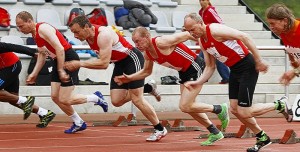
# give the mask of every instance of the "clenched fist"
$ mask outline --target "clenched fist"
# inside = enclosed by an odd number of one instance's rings
[[[66,72],[65,70],[59,70],[58,72],[60,80],[65,83],[70,81],[70,77]]]

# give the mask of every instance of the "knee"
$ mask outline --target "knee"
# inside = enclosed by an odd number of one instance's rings
[[[58,96],[54,95],[51,95],[51,97],[52,101],[54,101],[57,105],[59,103],[59,99]]]
[[[113,106],[118,107],[122,106],[124,103],[121,101],[114,101],[112,100],[111,102]]]
[[[236,108],[230,108],[230,110],[233,115],[237,115],[238,113]]]
[[[182,105],[182,103],[179,107],[182,112],[187,113],[191,112],[191,107],[188,105]]]
[[[253,117],[252,116],[249,112],[249,111],[244,108],[243,109],[239,109],[237,110],[237,114],[238,114],[240,118],[245,119]]]

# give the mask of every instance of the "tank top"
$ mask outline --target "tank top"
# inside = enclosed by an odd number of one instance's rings
[[[14,65],[16,62],[20,61],[19,60],[18,56],[11,52],[6,52],[8,53],[0,53],[0,69],[1,69]]]
[[[153,61],[160,65],[180,71],[185,72],[190,66],[197,56],[196,54],[185,45],[182,43],[177,44],[173,51],[168,55],[163,55],[158,49],[155,41],[156,37],[151,39],[153,44],[158,57],[159,58],[154,59],[149,52],[150,51],[146,51],[147,56]]]
[[[122,36],[117,33],[116,34],[118,35],[119,39],[117,43],[112,46],[111,58],[111,62],[117,62],[127,57],[133,48],[133,46]],[[91,49],[92,49],[98,54],[100,50],[101,51],[97,43],[97,39],[99,34],[99,27],[101,26],[96,25],[92,25],[95,27],[95,31],[94,42],[92,43],[90,43],[87,41]]]
[[[228,40],[223,42],[219,42],[214,39],[211,34],[209,26],[211,25],[209,23],[206,27],[207,37],[207,41],[206,41],[202,38],[200,38],[202,45],[207,52],[215,57],[216,59],[230,67],[234,65],[249,54],[249,51],[240,40]]]
[[[287,33],[282,33],[280,36],[286,48],[286,51],[293,54],[296,59],[300,62],[300,21],[298,20],[296,20],[294,24],[294,27],[291,32]]]
[[[45,46],[48,50],[54,54],[56,54],[56,51],[55,50],[47,41],[40,37],[39,33],[38,32],[39,28],[41,24],[44,24],[42,21],[41,23],[37,23],[36,26],[36,33],[35,40],[38,47],[43,47]],[[67,42],[67,41],[61,33],[55,28],[56,32],[56,36],[57,36],[61,44],[64,48],[65,51],[71,48],[72,47],[70,43]],[[32,35],[33,37],[35,36],[33,35]],[[45,25],[46,24],[48,23],[45,23]]]

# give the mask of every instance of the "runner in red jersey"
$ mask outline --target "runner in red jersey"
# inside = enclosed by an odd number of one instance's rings
[[[199,0],[200,6],[201,4],[201,8],[199,11],[199,15],[202,17],[205,24],[218,23],[222,24],[223,22],[222,20],[215,9],[215,7],[211,4],[210,0]],[[217,60],[216,61],[216,68],[218,72],[222,79],[219,83],[220,84],[227,84],[229,81],[229,74],[230,72],[228,67],[223,63]],[[198,54],[202,57],[203,57],[203,53],[201,52]]]
[[[299,69],[300,59],[300,20],[296,20],[291,10],[288,8],[283,4],[274,4],[266,10],[266,15],[267,21],[269,24],[271,31],[280,36],[286,48],[286,52],[288,53],[291,64],[291,65],[295,68],[286,72],[281,76],[280,81],[282,84],[289,85],[290,82],[295,76],[299,77],[300,73],[300,67]]]
[[[24,119],[26,119],[30,116],[31,112],[36,113],[40,118],[40,122],[35,127],[41,128],[45,128],[52,120],[56,114],[51,111],[38,106],[34,105],[35,98],[30,96],[29,97],[19,96],[19,75],[22,68],[22,65],[18,57],[13,52],[21,53],[26,54],[31,56],[35,56],[36,49],[32,49],[24,46],[0,42],[0,101],[7,102],[16,107],[21,108],[24,112]]]
[[[72,105],[85,103],[87,102],[91,102],[97,105],[101,106],[105,113],[107,112],[108,106],[103,97],[101,93],[97,90],[94,94],[88,95],[77,94],[73,93],[75,87],[74,85],[78,83],[78,70],[74,71],[68,71],[63,68],[65,61],[79,60],[79,57],[64,37],[57,29],[50,25],[46,23],[35,23],[31,14],[25,11],[19,12],[16,17],[16,22],[17,26],[22,33],[27,34],[31,33],[37,45],[39,53],[36,64],[32,72],[28,77],[26,81],[29,84],[34,83],[36,79],[38,74],[45,62],[46,54],[48,54],[54,58],[54,63],[51,78],[51,97],[54,102],[73,120],[72,126],[68,129],[63,132],[69,134],[84,130],[86,129],[87,125],[73,108]]]
[[[116,76],[124,74],[122,73],[130,74],[135,73],[143,68],[144,64],[143,56],[140,51],[129,44],[126,40],[110,27],[99,26],[95,26],[90,23],[86,16],[78,16],[73,19],[69,25],[70,28],[76,38],[82,41],[86,40],[89,44],[92,49],[99,54],[99,58],[94,60],[78,61],[72,61],[65,65],[67,69],[72,70],[70,71],[76,70],[82,67],[93,69],[107,69],[111,61],[114,63],[114,68],[110,84],[110,89],[111,101],[113,105],[118,107],[130,101],[135,105],[154,126],[155,131],[150,137],[145,140],[150,141],[158,141],[165,136],[166,136],[167,132],[166,128],[161,125],[157,116],[153,108],[146,100],[143,96],[144,79],[133,81],[119,86],[113,79]]]
[[[196,120],[203,125],[209,130],[210,134],[207,141],[200,143],[205,146],[210,145],[224,137],[221,131],[210,121],[205,113],[210,112],[217,114],[222,123],[222,129],[225,130],[229,122],[228,109],[227,104],[217,105],[212,105],[204,103],[196,102],[195,100],[202,88],[202,85],[198,85],[192,89],[188,90],[184,85],[186,82],[196,80],[201,77],[204,69],[205,65],[203,58],[197,56],[195,53],[182,43],[183,42],[191,38],[192,38],[188,32],[177,33],[170,35],[164,35],[160,37],[151,38],[150,32],[144,27],[138,27],[133,31],[132,36],[133,41],[140,51],[144,52],[145,64],[144,68],[140,71],[136,73],[129,75],[125,74],[117,77],[115,77],[115,81],[121,84],[136,80],[143,79],[150,75],[152,73],[154,61],[155,63],[177,70],[179,72],[180,82],[181,97],[180,98],[179,106],[182,111],[189,114]]]
[[[202,19],[197,13],[191,13],[186,16],[184,20],[184,28],[195,38],[200,38],[200,45],[205,54],[207,54],[211,61],[215,62],[214,58],[215,58],[224,63],[230,68],[229,89],[229,96],[231,111],[236,117],[256,134],[257,140],[256,144],[254,146],[247,149],[248,152],[258,151],[271,143],[270,139],[264,131],[258,125],[254,117],[264,114],[271,111],[277,110],[280,112],[287,112],[286,97],[281,98],[281,99],[271,103],[260,103],[252,104],[252,100],[259,73],[257,72],[267,72],[268,66],[263,62],[253,41],[249,35],[240,31],[233,29],[222,24],[213,23],[209,25],[204,24]],[[196,81],[187,82],[186,86],[189,88],[196,85],[202,85],[204,81],[202,77]],[[210,68],[211,66],[207,65],[206,71],[202,75],[206,75],[206,79],[212,76],[214,69]]]

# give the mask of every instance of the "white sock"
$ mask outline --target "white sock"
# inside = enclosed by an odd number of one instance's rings
[[[37,114],[40,116],[45,116],[48,112],[49,111],[41,107],[39,107]]]
[[[78,126],[82,126],[83,122],[84,122],[78,114],[77,112],[73,112],[75,113],[70,116],[74,123]]]
[[[22,96],[19,96],[19,98],[17,102],[18,106],[19,105],[26,102],[27,100],[27,98]]]
[[[87,97],[87,102],[91,102],[96,103],[98,101],[99,97],[94,94],[90,95],[86,95]]]

